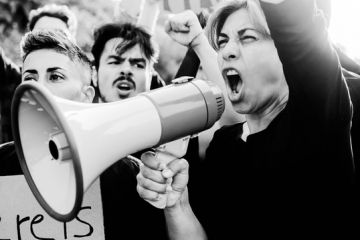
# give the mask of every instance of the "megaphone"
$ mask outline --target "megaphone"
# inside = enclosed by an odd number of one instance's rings
[[[107,168],[117,161],[133,153],[194,134],[198,133],[211,127],[220,117],[224,110],[224,100],[221,90],[212,83],[198,79],[183,83],[179,82],[117,102],[95,104],[74,102],[54,96],[46,88],[35,82],[25,82],[17,87],[12,104],[12,125],[17,154],[25,177],[34,195],[40,204],[49,215],[60,221],[69,221],[75,217],[80,209],[84,193],[96,178]]]

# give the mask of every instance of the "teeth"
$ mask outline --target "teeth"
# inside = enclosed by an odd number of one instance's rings
[[[226,73],[226,75],[240,75],[236,72],[238,71],[232,70],[228,70]]]
[[[236,94],[239,92],[239,85],[241,82],[241,77],[238,71],[234,69],[227,69],[225,72],[227,83],[232,92]]]
[[[126,82],[119,82],[115,85],[118,89],[122,90],[127,91],[131,89],[132,89],[132,85],[130,83]]]

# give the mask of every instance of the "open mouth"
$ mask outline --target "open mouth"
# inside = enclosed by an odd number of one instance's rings
[[[133,87],[127,82],[122,82],[124,81],[120,82],[117,84],[116,83],[116,87],[120,90],[125,91],[130,91]]]
[[[134,91],[135,89],[135,84],[132,80],[128,79],[120,79],[116,81],[115,81],[114,85],[119,91],[120,96],[124,96],[130,94],[130,92]]]
[[[232,92],[237,93],[240,91],[242,80],[240,74],[237,70],[233,69],[226,69],[224,70],[223,71],[223,75],[226,81]]]

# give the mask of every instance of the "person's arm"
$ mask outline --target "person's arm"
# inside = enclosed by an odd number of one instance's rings
[[[349,71],[357,74],[360,75],[360,64],[353,59],[338,47],[334,44],[334,47],[339,57],[340,62],[342,67],[347,70]]]
[[[201,225],[194,214],[189,203],[187,186],[189,167],[188,162],[184,159],[179,159],[175,158],[164,167],[162,163],[167,161],[171,157],[169,154],[160,152],[155,153],[149,152],[145,152],[141,157],[142,164],[140,168],[140,172],[137,176],[137,190],[140,196],[145,200],[151,203],[152,205],[157,206],[156,202],[161,200],[159,196],[163,194],[167,194],[167,201],[165,205],[164,212],[166,220],[169,238],[172,239],[206,239],[205,233]],[[168,185],[168,179],[172,179],[170,191]]]
[[[328,119],[334,119],[334,116],[347,116],[350,112],[350,103],[346,85],[342,77],[340,64],[336,53],[329,39],[326,24],[326,20],[321,12],[316,9],[315,1],[309,0],[298,1],[296,0],[286,0],[278,4],[267,3],[270,1],[261,0],[261,5],[264,11],[271,34],[276,46],[282,63],[283,63],[285,75],[290,89],[290,98],[296,94],[296,97],[301,97],[302,106],[313,106],[310,108],[306,107],[310,112]]]
[[[217,53],[210,45],[206,36],[195,13],[191,9],[174,15],[169,18],[167,24],[165,25],[165,29],[169,36],[177,42],[193,49],[199,58],[207,79],[208,80],[213,82],[219,86],[224,94],[225,95],[227,93],[224,81],[217,62]],[[235,112],[228,98],[225,96],[225,110],[220,120],[219,120],[222,125],[233,124],[231,123],[239,122],[244,120],[243,116]]]
[[[182,197],[181,201],[174,206],[170,208],[165,208],[164,210],[167,226],[169,238],[170,239],[174,240],[178,239],[197,240],[207,239],[206,234],[202,226],[194,214],[188,200],[188,190],[186,189]]]

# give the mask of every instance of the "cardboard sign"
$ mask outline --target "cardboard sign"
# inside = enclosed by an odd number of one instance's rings
[[[50,240],[54,239],[59,240],[75,239],[90,240],[105,240],[104,231],[102,205],[99,179],[95,181],[85,194],[81,210],[76,218],[70,222],[60,222],[54,219],[45,212],[34,197],[23,175],[17,175],[15,176],[8,176],[0,177],[0,240],[28,240],[43,239]]]

